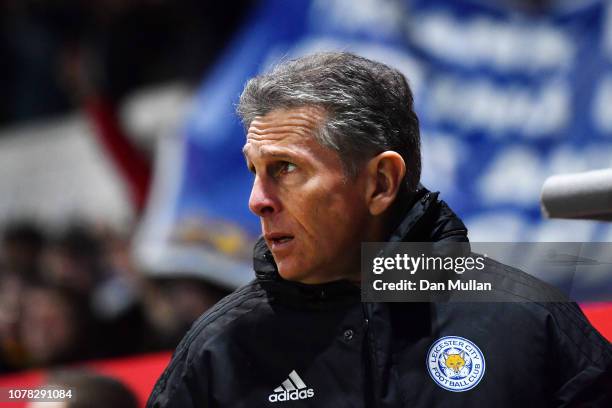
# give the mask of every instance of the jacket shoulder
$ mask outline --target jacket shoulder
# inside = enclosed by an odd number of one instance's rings
[[[266,293],[257,281],[253,281],[248,284],[238,289],[221,300],[200,316],[192,325],[190,329],[178,346],[175,354],[178,354],[182,350],[191,346],[195,342],[208,341],[225,332],[231,326],[240,322],[241,318],[247,315],[268,301]]]
[[[592,326],[578,305],[555,287],[525,272],[518,269],[493,260],[488,260],[485,273],[497,275],[498,290],[503,292],[510,301],[516,304],[526,313],[537,317],[540,321],[544,321],[550,331],[556,338],[558,344],[562,344],[564,349],[573,353],[587,364],[598,364],[609,366],[612,362],[612,349],[609,342]]]
[[[211,349],[213,343],[228,342],[234,327],[244,322],[246,317],[263,305],[267,304],[268,300],[266,293],[255,280],[223,298],[196,320],[177,347],[168,366],[158,380],[152,392],[147,405],[149,407],[166,406],[172,395],[176,394],[176,389],[185,385],[185,378],[190,371],[205,372],[202,366],[206,365],[206,350]]]
[[[491,258],[487,258],[485,262],[485,268],[480,272],[486,280],[494,283],[493,290],[499,293],[501,297],[508,301],[527,302],[565,302],[569,301],[568,297],[558,289],[552,285],[547,283],[536,277],[517,268],[502,263]]]

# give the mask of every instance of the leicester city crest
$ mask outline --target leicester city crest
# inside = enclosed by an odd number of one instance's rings
[[[441,387],[447,390],[455,392],[461,392],[469,390],[475,387],[482,379],[485,373],[485,361],[484,356],[480,349],[471,341],[465,338],[457,336],[447,336],[439,339],[432,344],[428,351],[426,364],[428,372],[434,381]]]

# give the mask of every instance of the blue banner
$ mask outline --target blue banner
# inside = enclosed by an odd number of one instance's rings
[[[612,167],[612,6],[602,1],[560,1],[543,11],[513,9],[502,2],[467,0],[362,0],[268,0],[253,13],[199,89],[175,146],[161,149],[163,172],[174,173],[159,178],[141,236],[141,254],[158,268],[200,273],[230,286],[251,279],[250,252],[260,228],[258,219],[249,212],[247,205],[252,179],[246,168],[241,151],[246,136],[233,110],[246,80],[282,60],[317,51],[347,50],[391,65],[401,70],[410,81],[422,127],[423,161],[423,184],[440,194],[467,223],[472,241],[612,241],[612,225],[596,222],[542,219],[539,202],[542,184],[549,175]],[[220,254],[228,263],[219,264]]]

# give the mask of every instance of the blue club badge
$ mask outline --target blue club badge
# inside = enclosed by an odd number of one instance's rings
[[[441,387],[447,390],[455,392],[461,392],[469,390],[475,387],[482,379],[485,373],[485,361],[483,353],[476,344],[465,338],[457,336],[445,336],[435,341],[428,350],[426,364],[428,372],[434,381]]]

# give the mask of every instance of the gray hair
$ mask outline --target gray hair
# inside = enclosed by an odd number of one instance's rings
[[[237,110],[246,129],[255,117],[264,116],[275,109],[288,109],[306,106],[316,106],[325,109],[326,118],[315,136],[322,145],[337,151],[348,174],[353,176],[357,174],[366,160],[384,151],[393,150],[400,154],[406,163],[407,170],[405,185],[409,191],[414,191],[418,185],[421,169],[420,140],[418,119],[413,109],[413,97],[405,76],[394,68],[347,52],[331,52],[314,54],[279,64],[269,72],[260,75],[248,81],[241,95]]]

